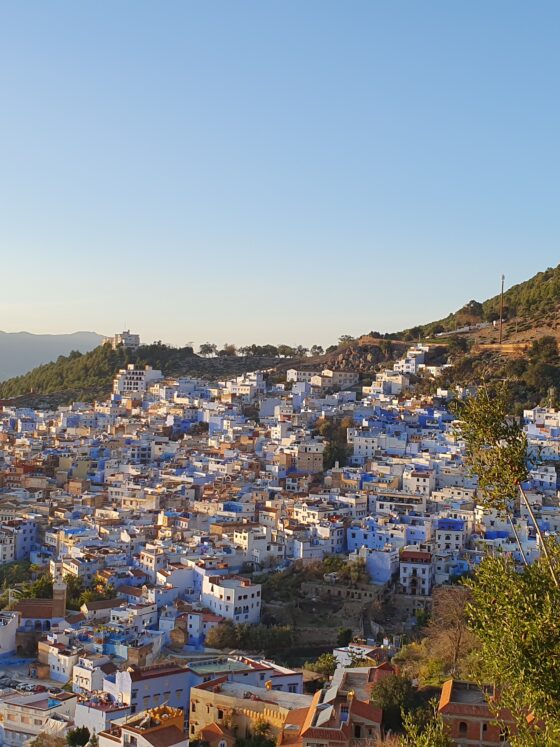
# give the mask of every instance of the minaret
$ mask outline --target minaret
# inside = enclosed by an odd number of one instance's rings
[[[66,613],[67,585],[64,581],[62,575],[62,563],[56,563],[53,584],[53,600],[56,604],[53,604],[53,617],[65,617]]]

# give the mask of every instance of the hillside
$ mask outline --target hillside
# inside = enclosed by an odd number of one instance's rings
[[[77,350],[83,353],[90,351],[100,344],[103,339],[102,335],[92,332],[82,331],[69,334],[34,334],[27,332],[11,333],[0,331],[0,381],[12,377],[20,375],[42,364],[55,360],[61,355],[68,355],[72,350]]]
[[[504,293],[504,321],[503,340],[515,343],[529,342],[544,335],[551,335],[560,339],[560,265],[537,274],[528,280],[513,286]],[[493,322],[499,320],[500,304],[500,294],[493,297],[482,302],[471,300],[460,309],[444,318],[427,324],[417,326],[388,336],[404,339],[432,338],[437,335],[466,327],[479,327],[463,333],[482,343],[498,342],[499,328],[493,326]]]
[[[0,382],[0,399],[24,398],[25,404],[36,406],[40,403],[55,404],[66,401],[104,397],[110,392],[113,378],[118,370],[130,363],[142,366],[149,365],[164,372],[167,376],[184,375],[201,376],[214,380],[226,376],[233,376],[247,370],[273,367],[279,359],[257,357],[247,358],[227,357],[206,359],[195,355],[191,347],[175,348],[158,343],[142,346],[135,351],[120,348],[113,350],[110,344],[101,345],[85,355],[75,351],[67,356],[61,356],[54,362],[42,365],[23,375]]]

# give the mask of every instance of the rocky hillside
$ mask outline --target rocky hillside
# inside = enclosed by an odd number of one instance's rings
[[[537,274],[529,280],[511,287],[504,294],[504,322],[503,338],[505,342],[518,343],[529,342],[545,335],[552,335],[560,340],[560,265]],[[481,302],[472,299],[460,309],[444,318],[424,325],[420,325],[394,334],[399,339],[431,338],[466,328],[462,333],[481,343],[490,343],[498,341],[499,331],[493,324],[499,319],[500,305],[500,294]]]

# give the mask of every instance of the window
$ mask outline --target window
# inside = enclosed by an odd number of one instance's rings
[[[461,734],[463,735],[467,733],[467,723],[462,721],[459,724],[459,734]]]

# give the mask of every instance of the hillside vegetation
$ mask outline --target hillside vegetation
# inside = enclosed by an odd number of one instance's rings
[[[135,351],[123,348],[113,349],[110,344],[104,344],[85,354],[74,351],[67,356],[61,356],[54,362],[42,365],[24,375],[12,378],[0,383],[0,399],[8,399],[30,394],[41,395],[67,394],[67,400],[105,396],[110,392],[113,379],[118,370],[130,363],[140,366],[149,365],[169,376],[182,375],[204,376],[210,379],[274,365],[278,359],[255,357],[249,359],[236,357],[205,359],[194,354],[192,347],[174,348],[158,342],[151,345],[141,346]],[[60,396],[60,402],[66,397]]]
[[[560,265],[537,274],[528,280],[513,286],[504,293],[504,319],[510,322],[515,322],[517,332],[524,332],[545,327],[547,331],[555,330],[560,320]],[[430,337],[446,331],[452,331],[459,327],[498,320],[500,312],[500,294],[481,302],[472,299],[460,309],[444,318],[424,325],[419,325],[389,336],[406,339],[418,339],[418,337]]]

